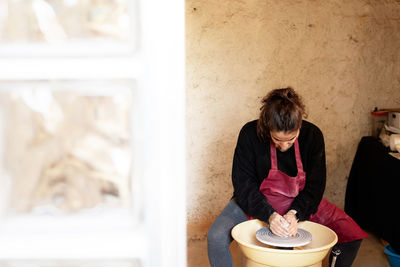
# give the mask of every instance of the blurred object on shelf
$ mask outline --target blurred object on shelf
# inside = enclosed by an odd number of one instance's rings
[[[400,130],[400,112],[389,112],[388,117],[388,125],[392,127],[396,128]]]
[[[372,133],[371,135],[375,137],[378,137],[385,123],[387,122],[388,118],[388,112],[386,111],[380,111],[376,106],[374,110],[374,111],[371,112],[372,126]]]

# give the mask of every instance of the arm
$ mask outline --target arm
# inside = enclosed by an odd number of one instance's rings
[[[256,138],[251,138],[249,128],[246,132],[246,125],[240,132],[234,155],[232,174],[232,181],[234,189],[234,196],[239,206],[249,215],[255,218],[268,222],[269,217],[275,211],[267,201],[266,197],[260,192],[259,188],[261,181],[257,180],[255,149],[254,149]]]
[[[326,181],[326,168],[325,149],[323,136],[321,131],[319,129],[308,139],[314,141],[306,142],[310,144],[309,155],[307,158],[306,182],[304,188],[294,200],[290,209],[296,210],[297,212],[296,216],[300,221],[307,220],[310,216],[310,215],[316,212],[324,193]]]

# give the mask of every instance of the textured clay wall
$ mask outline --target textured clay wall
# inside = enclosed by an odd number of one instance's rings
[[[261,99],[270,89],[292,86],[303,96],[309,115],[308,119],[320,127],[325,136],[327,160],[327,183],[325,197],[343,208],[347,179],[358,142],[362,136],[370,134],[369,111],[376,107],[392,107],[400,105],[400,1],[336,0],[325,1],[273,0],[186,0],[187,93],[187,204],[189,225],[210,222],[221,210],[232,196],[231,173],[232,159],[238,133],[244,123],[257,118]]]

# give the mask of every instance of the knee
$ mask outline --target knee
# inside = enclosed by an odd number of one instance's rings
[[[207,237],[207,241],[209,245],[215,245],[220,244],[225,245],[225,244],[229,245],[231,240],[231,236],[230,231],[232,229],[227,229],[226,225],[222,225],[214,223],[215,224],[212,224],[208,232]]]

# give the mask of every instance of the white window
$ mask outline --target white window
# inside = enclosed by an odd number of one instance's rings
[[[185,210],[184,119],[184,1],[138,0],[35,0],[23,1],[5,0],[0,2],[0,266],[23,267],[51,266],[55,267],[72,266],[99,267],[186,266]]]

